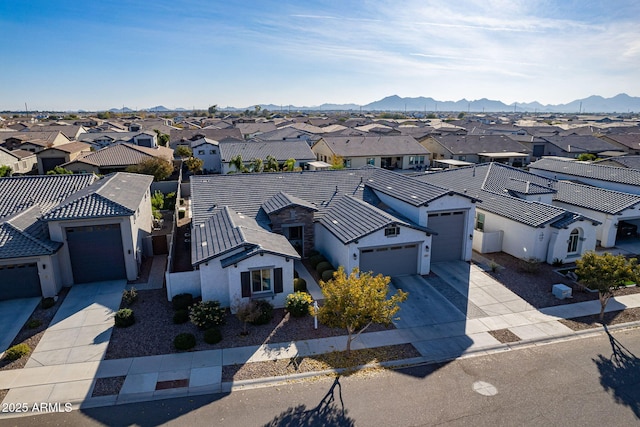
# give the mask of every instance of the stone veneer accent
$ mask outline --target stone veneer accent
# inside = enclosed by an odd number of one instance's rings
[[[314,249],[314,225],[313,221],[314,217],[314,213],[312,210],[298,206],[292,206],[269,215],[271,223],[271,228],[273,233],[283,234],[283,225],[303,226],[303,254],[300,255],[307,258],[310,251]]]

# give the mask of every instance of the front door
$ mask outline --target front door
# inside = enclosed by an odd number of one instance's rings
[[[300,255],[304,257],[304,240],[303,236],[304,226],[283,226],[283,234]]]

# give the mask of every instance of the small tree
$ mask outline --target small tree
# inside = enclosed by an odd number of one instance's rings
[[[295,167],[295,159],[291,158],[288,158],[284,163],[282,169],[284,171],[294,171]]]
[[[161,181],[169,177],[173,172],[173,166],[171,162],[161,158],[152,157],[144,160],[137,164],[129,166],[126,170],[128,172],[149,175],[153,175],[155,181]]]
[[[10,166],[6,165],[2,165],[1,167],[0,165],[0,177],[10,177],[12,174],[12,169]]]
[[[622,255],[615,256],[609,253],[597,254],[592,251],[584,253],[581,259],[576,261],[576,268],[575,272],[579,278],[580,283],[584,284],[587,288],[598,291],[601,306],[600,315],[600,320],[602,323],[606,306],[610,298],[614,295],[614,291],[625,284],[625,282],[636,281],[639,272],[636,258],[627,259]]]
[[[236,316],[243,324],[243,330],[241,331],[241,335],[248,335],[248,324],[256,321],[261,315],[261,311],[255,302],[250,300],[244,302],[236,301]]]
[[[194,157],[189,157],[188,159],[184,161],[185,164],[190,172],[195,173],[201,172],[204,164],[204,160]]]
[[[73,174],[73,172],[60,166],[55,166],[54,169],[50,170],[46,172],[46,175],[62,175]]]
[[[163,133],[159,130],[158,129],[154,129],[154,133],[155,132],[157,136],[158,144],[165,147],[168,146],[170,140],[170,136],[167,134]]]
[[[179,157],[182,158],[187,158],[192,156],[193,154],[191,149],[187,146],[183,145],[179,145],[174,151],[174,155]]]
[[[279,171],[279,165],[277,160],[274,156],[270,155],[266,156],[266,161],[264,165],[264,169],[262,169],[266,172],[275,172]]]
[[[264,164],[262,159],[258,158],[254,158],[251,162],[249,166],[249,170],[252,172],[257,173],[262,172],[264,169]]]
[[[331,165],[330,169],[335,170],[339,170],[344,169],[344,159],[340,156],[334,154],[331,158]]]
[[[247,169],[244,165],[242,158],[240,154],[238,154],[238,155],[231,158],[229,162],[230,166],[234,166],[236,172],[243,173],[248,171]]]
[[[347,277],[344,267],[340,266],[333,279],[326,282],[321,281],[320,285],[325,299],[324,304],[320,307],[318,315],[321,322],[330,327],[343,328],[347,330],[348,337],[346,351],[349,356],[352,341],[371,325],[376,324],[390,325],[396,314],[400,309],[399,304],[407,299],[408,294],[400,289],[388,299],[390,277],[381,275],[373,276],[371,272],[361,272],[355,267]]]

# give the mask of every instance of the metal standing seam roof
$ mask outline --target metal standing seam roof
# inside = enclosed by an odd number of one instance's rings
[[[57,207],[43,217],[47,220],[59,220],[85,218],[108,217],[132,215],[138,208],[142,199],[150,187],[153,177],[146,175],[119,172],[106,176],[92,185],[73,194],[66,199]]]
[[[234,253],[230,255],[235,262],[257,253],[272,253],[299,260],[299,255],[284,236],[272,233],[262,228],[252,219],[244,215],[234,212],[226,205],[215,211],[206,221],[192,227],[192,262],[194,266],[214,258],[223,256],[239,249],[244,249],[240,254]]]
[[[316,156],[311,150],[307,142],[303,140],[295,141],[266,141],[252,140],[247,142],[225,141],[220,141],[219,148],[222,162],[227,162],[234,157],[240,155],[244,161],[250,161],[253,159],[265,159],[269,156],[273,156],[279,161],[284,161],[290,158],[298,160],[316,160]]]
[[[569,175],[582,178],[590,178],[599,180],[631,185],[640,185],[640,170],[589,163],[574,161],[549,158],[543,158],[528,165],[529,169],[536,169]]]
[[[40,205],[40,209],[45,213],[60,203],[72,194],[92,184],[98,178],[93,174],[74,174],[72,175],[57,175],[23,176],[0,178],[0,218],[16,213],[36,204]]]
[[[397,224],[435,234],[436,233],[425,228],[400,219],[365,202],[350,196],[343,195],[326,213],[319,222],[326,228],[344,244],[350,243],[358,239],[391,225]]]

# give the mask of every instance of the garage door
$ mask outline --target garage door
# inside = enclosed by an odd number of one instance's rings
[[[64,157],[54,157],[52,158],[43,158],[41,159],[43,167],[43,171],[46,173],[48,171],[52,170],[57,166],[61,165],[66,162]]]
[[[0,265],[0,300],[6,300],[18,298],[39,297],[42,295],[38,271],[36,262],[31,264],[9,265]]]
[[[431,262],[458,260],[462,259],[463,251],[463,247],[465,240],[463,235],[465,226],[465,218],[464,211],[457,211],[455,212],[429,213],[427,226],[439,234],[432,236]]]
[[[66,228],[66,233],[72,268],[74,283],[83,283],[119,279],[126,279],[126,270],[124,260],[122,240],[119,224],[106,224],[108,225],[74,227]]]
[[[366,248],[360,249],[360,271],[372,271],[376,274],[382,274],[386,276],[394,276],[412,274],[418,274],[418,244],[404,244],[400,245],[373,248]]]

